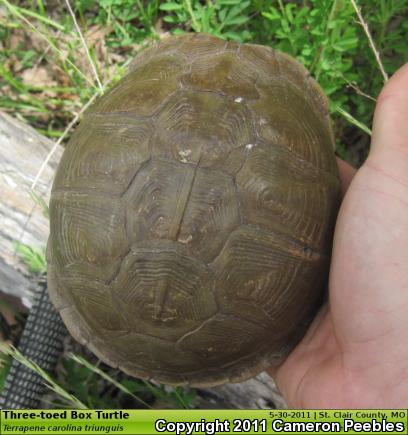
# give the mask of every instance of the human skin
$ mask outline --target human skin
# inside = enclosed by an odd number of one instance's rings
[[[357,172],[344,162],[338,161],[344,196],[336,224],[329,282],[329,303],[322,308],[304,338],[279,368],[271,371],[290,408],[408,408],[408,63],[393,75],[379,95],[373,121],[373,133],[369,157]]]

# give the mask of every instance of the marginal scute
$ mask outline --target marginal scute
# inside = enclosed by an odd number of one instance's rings
[[[132,76],[128,78],[133,81],[162,80],[170,79],[174,76],[185,73],[189,68],[189,62],[181,60],[177,54],[178,53],[172,52],[168,53],[164,52],[162,56],[155,56],[148,61],[132,68],[127,74]]]
[[[106,337],[100,338],[96,336],[93,336],[87,344],[88,349],[98,358],[106,364],[110,365],[111,367],[116,368],[122,362],[120,356],[112,352],[112,348],[107,344],[108,338]]]
[[[78,342],[83,345],[87,345],[89,342],[93,334],[78,312],[74,306],[70,306],[60,310],[59,312],[67,328],[70,333],[74,338]]]
[[[268,331],[261,326],[233,316],[222,314],[217,314],[200,328],[184,336],[177,344],[177,348],[194,353],[207,367],[218,367],[232,364],[251,353],[255,352],[260,342],[264,341],[267,336]]]
[[[239,59],[243,62],[249,62],[256,73],[256,82],[267,82],[279,76],[280,74],[279,64],[276,58],[277,55],[275,51],[268,47],[252,44],[241,45],[238,55]]]
[[[278,53],[277,58],[279,63],[280,75],[293,84],[300,90],[306,94],[308,99],[313,102],[313,109],[319,113],[329,126],[330,121],[327,117],[329,111],[328,100],[319,85],[312,79],[308,70],[300,63],[290,56],[284,53]]]
[[[181,53],[177,52],[177,47],[181,41],[186,37],[184,36],[173,36],[175,37],[162,39],[161,41],[153,44],[147,47],[142,49],[132,61],[129,66],[128,71],[129,72],[148,64],[151,60],[161,56],[163,54],[168,55],[177,54],[177,56],[182,58]]]
[[[139,373],[139,369],[147,368],[151,371],[171,374],[173,379],[179,378],[177,383],[182,383],[183,373],[205,367],[191,352],[178,349],[174,346],[174,343],[155,337],[141,334],[133,332],[116,340],[109,340],[112,347],[112,354],[116,354],[126,363],[122,363],[122,367],[127,367],[127,371],[132,374]],[[127,360],[130,364],[126,365]]]
[[[112,113],[135,116],[151,116],[162,104],[164,100],[178,90],[179,85],[175,77],[171,76],[164,80],[157,78],[151,78],[140,81],[137,80],[139,73],[137,68],[128,74],[109,91],[106,95],[107,98],[101,98],[93,105],[93,112],[101,114],[112,114]]]
[[[333,158],[333,139],[326,123],[314,110],[310,100],[306,99],[303,93],[290,83],[281,79],[276,79],[267,84],[256,84],[263,97],[257,100],[248,102],[248,107],[259,116],[256,121],[260,138],[267,143],[286,147],[294,153],[298,158],[307,160],[321,169],[336,173],[336,164]]]
[[[73,263],[65,268],[62,279],[60,277],[60,284],[65,290],[65,294],[69,295],[71,299],[75,301],[77,309],[80,314],[91,330],[98,331],[98,336],[106,338],[110,336],[115,337],[129,333],[129,328],[113,295],[107,280],[103,280],[98,276],[99,268],[94,266],[89,266],[85,267],[83,263]]]
[[[226,43],[224,49],[226,51],[231,51],[237,54],[238,54],[242,46],[243,45],[236,41],[226,41]]]
[[[56,268],[48,259],[47,272],[47,283],[50,295],[50,299],[55,308],[59,311],[69,307],[74,303],[71,296],[58,280],[56,272]]]
[[[281,363],[305,333],[323,299],[328,272],[333,231],[341,195],[327,101],[320,87],[297,61],[268,47],[230,42],[202,34],[169,37],[141,52],[131,64],[128,74],[90,108],[66,148],[55,177],[50,204],[50,236],[47,249],[49,295],[72,335],[103,361],[132,375],[176,385],[212,386],[227,382],[240,382]]]
[[[188,35],[183,35],[175,42],[178,53],[184,54],[186,56],[191,59],[198,58],[211,54],[215,54],[223,50],[225,46],[226,42],[220,39],[210,35],[200,34],[201,35],[193,34]]]

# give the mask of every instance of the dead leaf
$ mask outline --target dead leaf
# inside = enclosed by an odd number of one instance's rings
[[[43,36],[33,31],[30,35],[30,44],[29,44],[31,48],[40,53],[46,50],[49,46],[48,42],[45,40]]]
[[[25,32],[21,29],[14,29],[10,37],[9,38],[9,46],[10,50],[16,50],[20,48],[21,49],[25,44]]]
[[[88,47],[92,47],[93,45],[99,41],[103,40],[106,36],[112,32],[113,28],[110,26],[105,26],[103,27],[96,25],[92,26],[91,26],[85,34],[84,37],[88,45]]]
[[[171,33],[164,28],[164,24],[162,18],[159,18],[156,23],[154,27],[156,32],[160,39],[161,40],[165,39],[170,36],[171,36]]]
[[[24,70],[21,76],[23,81],[26,85],[38,87],[50,87],[54,86],[58,83],[53,80],[51,76],[48,72],[46,68],[41,66],[36,68],[31,68]]]

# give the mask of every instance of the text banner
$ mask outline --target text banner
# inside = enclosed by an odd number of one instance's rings
[[[408,410],[403,410],[1,410],[1,434],[138,434],[148,435],[152,434],[177,435],[204,434],[208,435],[219,434],[320,434],[324,433],[335,434],[408,434]]]

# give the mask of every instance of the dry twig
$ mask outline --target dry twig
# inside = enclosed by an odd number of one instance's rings
[[[360,9],[357,5],[355,0],[350,0],[351,3],[357,14],[359,22],[363,28],[367,36],[369,43],[370,46],[373,52],[378,65],[381,72],[383,76],[384,82],[388,82],[388,75],[385,70],[381,60],[379,52],[376,47],[373,40],[366,21],[365,21],[363,17]]]
[[[80,75],[93,87],[95,87],[94,83],[71,61],[68,57],[65,57],[61,50],[54,44],[54,42],[43,33],[37,29],[35,25],[33,24],[24,16],[17,10],[15,6],[10,3],[6,0],[1,0],[12,14],[13,14],[29,26],[30,29],[37,34],[47,42],[51,47],[60,57],[62,59],[66,62]]]
[[[100,91],[102,95],[104,90],[104,89],[102,84],[99,78],[97,70],[94,62],[93,61],[84,37],[79,26],[74,13],[71,7],[69,0],[65,0],[66,3],[69,11],[73,20],[75,27],[78,33],[83,46],[90,64]]]

